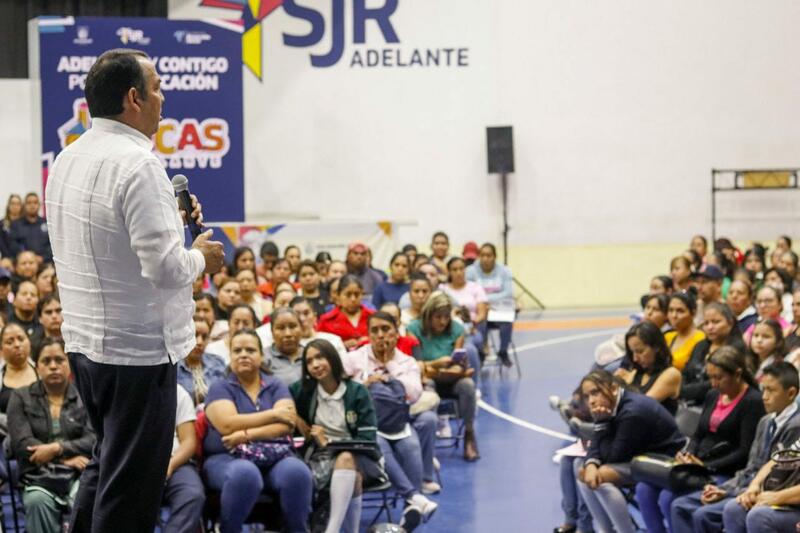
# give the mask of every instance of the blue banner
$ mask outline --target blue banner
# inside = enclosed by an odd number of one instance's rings
[[[151,57],[162,80],[162,89],[166,99],[162,112],[163,119],[154,138],[154,152],[162,162],[169,176],[181,173],[189,178],[191,191],[201,199],[205,221],[244,221],[242,49],[242,26],[222,21],[176,20],[144,18],[42,17],[32,21],[38,31],[38,76],[41,81],[41,106],[43,177],[46,183],[48,168],[59,151],[75,140],[90,127],[91,121],[83,92],[86,75],[97,57],[104,51],[115,48],[132,48],[145,51]]]

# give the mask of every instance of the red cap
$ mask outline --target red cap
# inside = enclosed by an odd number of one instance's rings
[[[479,254],[479,248],[476,242],[470,241],[465,244],[463,248],[462,253],[463,258],[468,259],[476,259]]]
[[[355,251],[365,253],[368,251],[368,247],[364,243],[359,241],[351,242],[348,246],[348,252],[353,251]]]

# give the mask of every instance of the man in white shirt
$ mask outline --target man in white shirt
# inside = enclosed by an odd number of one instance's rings
[[[210,231],[197,238],[189,251],[184,248],[183,224],[167,174],[152,152],[151,136],[157,131],[164,99],[156,69],[145,53],[133,50],[110,50],[100,56],[87,75],[85,91],[93,127],[58,155],[47,183],[46,198],[50,235],[58,278],[64,320],[62,331],[76,384],[98,436],[92,459],[83,475],[72,518],[73,532],[152,532],[161,500],[175,427],[176,399],[176,362],[186,356],[195,344],[191,287],[198,274],[218,271],[223,261],[222,244],[209,241]],[[201,222],[200,205],[196,205],[192,216]]]

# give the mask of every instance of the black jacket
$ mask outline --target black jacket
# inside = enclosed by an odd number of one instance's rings
[[[680,433],[673,417],[660,403],[650,397],[624,390],[615,415],[610,420],[595,424],[595,431],[587,456],[587,463],[592,462],[598,464],[621,463],[629,462],[634,456],[645,453],[656,453],[673,455],[682,448],[686,440]]]
[[[29,386],[14,390],[9,403],[8,414],[8,423],[12,454],[18,460],[21,476],[33,472],[39,468],[28,460],[31,454],[27,449],[28,446],[53,442],[52,433],[53,429],[48,400],[42,382],[38,381]],[[88,420],[88,415],[75,387],[71,383],[68,388],[59,419],[61,426],[63,452],[63,459],[79,455],[90,457],[96,438]]]
[[[710,418],[719,397],[719,391],[713,389],[707,394],[697,429],[689,444],[687,450],[702,460],[707,468],[716,473],[726,475],[733,475],[736,471],[745,467],[748,459],[749,451],[756,433],[757,426],[765,411],[760,392],[756,388],[751,386],[738,403],[722,422],[713,434],[709,429]]]
[[[44,258],[44,262],[52,262],[52,252],[46,220],[41,217],[37,217],[36,221],[32,223],[28,221],[24,216],[12,223],[10,231],[12,239],[17,252],[25,250],[29,250]]]
[[[704,401],[707,394],[711,388],[708,378],[705,372],[706,359],[708,357],[711,345],[711,340],[704,339],[695,345],[690,357],[682,372],[682,378],[680,394],[680,399],[685,400],[691,405],[701,405]],[[743,341],[740,336],[730,335],[725,344],[734,348],[742,353],[746,353],[747,349]]]

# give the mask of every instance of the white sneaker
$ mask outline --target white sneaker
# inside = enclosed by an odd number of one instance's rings
[[[452,438],[452,430],[451,426],[449,422],[449,418],[445,415],[439,417],[439,422],[436,436],[441,439]]]
[[[423,481],[421,489],[422,494],[428,495],[432,494],[436,494],[441,492],[441,486],[437,483],[433,481]]]
[[[415,494],[408,500],[411,505],[419,508],[423,516],[423,520],[427,521],[438,508],[438,504],[432,500],[421,494]]]

